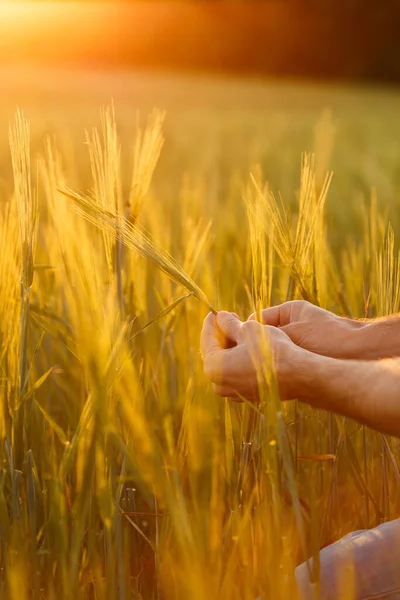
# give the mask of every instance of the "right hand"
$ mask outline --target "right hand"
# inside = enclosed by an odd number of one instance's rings
[[[265,309],[261,313],[262,324],[280,328],[298,346],[316,354],[334,358],[356,359],[361,353],[357,339],[357,331],[365,325],[365,323],[337,316],[306,301],[291,301],[274,307]],[[254,312],[248,319],[255,320],[256,316]]]

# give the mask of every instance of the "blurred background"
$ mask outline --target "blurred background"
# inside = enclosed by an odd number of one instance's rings
[[[99,125],[99,108],[114,102],[122,147],[129,154],[138,119],[143,119],[155,106],[167,111],[164,129],[166,144],[153,182],[156,193],[174,203],[187,176],[193,186],[200,185],[211,206],[222,205],[232,194],[241,203],[241,182],[246,181],[252,165],[260,163],[264,176],[289,204],[298,185],[301,152],[316,152],[320,175],[330,167],[335,173],[327,207],[331,239],[340,248],[349,229],[354,232],[359,222],[361,201],[368,199],[373,188],[384,206],[398,206],[400,183],[400,131],[398,82],[400,78],[400,12],[397,2],[346,0],[287,0],[256,2],[130,2],[0,1],[0,133],[0,190],[11,182],[7,128],[19,105],[32,123],[32,152],[41,153],[45,135],[55,134],[71,184],[90,185],[87,150],[83,143],[84,130]],[[343,210],[343,199],[347,199],[347,211]]]
[[[399,3],[394,1],[358,0],[276,0],[261,2],[115,2],[21,1],[0,2],[0,61],[9,65],[10,61],[72,66],[127,66],[199,71],[349,80],[374,80],[395,82],[400,79]]]

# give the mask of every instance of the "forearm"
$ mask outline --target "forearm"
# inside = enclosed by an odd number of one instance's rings
[[[350,349],[348,358],[363,360],[375,360],[383,358],[387,358],[400,357],[400,315],[394,315],[389,317],[363,322],[358,322],[361,326],[356,327],[352,333],[352,338],[350,342]]]
[[[400,437],[400,360],[392,359],[368,362],[339,360],[316,355],[311,353],[306,353],[300,369],[296,369],[296,374],[293,380],[293,396],[317,408],[325,409],[348,417],[382,432]]]

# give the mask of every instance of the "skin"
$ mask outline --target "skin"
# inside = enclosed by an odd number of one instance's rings
[[[400,437],[400,359],[373,360],[381,357],[400,355],[400,348],[396,350],[396,332],[400,327],[399,319],[395,317],[384,321],[360,322],[343,319],[305,302],[291,302],[262,312],[263,324],[257,322],[252,315],[247,322],[242,322],[236,315],[222,311],[216,316],[209,314],[204,322],[201,340],[205,374],[211,379],[215,393],[238,400],[240,395],[256,403],[259,399],[259,371],[267,364],[266,347],[270,349],[282,400],[297,398],[315,407],[332,411],[347,416],[382,432]]]
[[[365,360],[373,360],[400,356],[400,317],[396,315],[380,319],[359,321],[341,317],[304,301],[292,301],[262,311],[262,324],[278,327],[286,333],[296,345],[315,353],[334,358]],[[248,319],[255,319],[254,313]]]

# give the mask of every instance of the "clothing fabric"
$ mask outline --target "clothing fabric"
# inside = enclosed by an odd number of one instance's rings
[[[400,519],[383,524],[371,530],[362,530],[351,533],[335,543],[320,551],[320,582],[318,591],[318,585],[309,582],[309,573],[305,562],[296,569],[296,578],[300,600],[400,600]]]

